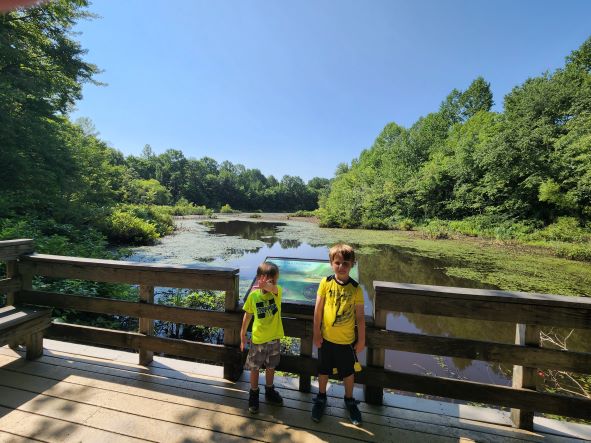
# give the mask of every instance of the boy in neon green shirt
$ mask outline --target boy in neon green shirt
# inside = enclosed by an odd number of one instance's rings
[[[264,262],[257,268],[257,284],[248,296],[243,308],[245,312],[241,329],[241,350],[243,351],[246,345],[246,332],[250,321],[254,317],[252,332],[252,341],[244,368],[251,371],[250,376],[249,409],[250,413],[257,413],[259,408],[259,370],[264,364],[266,377],[265,398],[271,404],[282,405],[283,401],[280,395],[275,389],[273,383],[275,368],[279,363],[280,357],[280,339],[284,336],[284,332],[281,317],[281,305],[282,289],[277,283],[279,276],[279,269],[274,263]]]

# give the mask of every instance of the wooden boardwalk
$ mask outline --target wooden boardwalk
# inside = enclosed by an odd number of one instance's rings
[[[338,384],[330,387],[327,414],[319,425],[309,419],[313,395],[298,392],[296,379],[278,378],[276,384],[285,401],[283,408],[267,405],[261,395],[261,410],[256,416],[247,412],[248,372],[236,384],[223,380],[221,367],[159,357],[147,368],[137,365],[138,354],[45,339],[45,355],[36,361],[28,361],[7,347],[0,348],[0,442],[42,441],[53,442],[122,442],[142,441],[163,442],[255,441],[276,442],[436,442],[469,441],[488,442],[527,441],[556,442],[591,441],[591,427],[536,417],[534,432],[512,429],[506,414],[496,410],[451,404],[386,393],[384,406],[378,407],[360,403],[365,425],[359,429],[347,422],[342,402],[342,389]],[[363,398],[359,390],[355,397]]]

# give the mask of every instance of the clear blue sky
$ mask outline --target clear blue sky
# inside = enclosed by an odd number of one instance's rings
[[[540,0],[436,0],[380,1],[312,0],[300,1],[250,0],[176,0],[95,0],[89,9],[102,17],[78,25],[80,43],[88,50],[86,59],[104,70],[96,79],[109,85],[103,88],[88,84],[72,118],[89,117],[103,139],[124,153],[138,155],[146,143],[158,154],[170,148],[181,150],[189,158],[209,157],[239,163],[280,179],[284,174],[297,175],[307,180],[315,176],[331,178],[339,162],[349,162],[371,144],[385,125],[393,121],[408,128],[420,117],[437,110],[440,103],[453,88],[464,89],[480,74],[491,84],[497,111],[501,111],[504,95],[528,78],[562,66],[565,57],[591,35],[591,0],[544,1]]]

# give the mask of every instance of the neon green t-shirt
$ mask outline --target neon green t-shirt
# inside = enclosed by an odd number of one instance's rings
[[[356,281],[350,278],[348,282],[344,285],[337,282],[334,275],[322,279],[317,292],[317,296],[325,298],[322,322],[321,327],[322,337],[330,342],[338,344],[352,344],[355,340],[355,320],[356,322],[355,309],[356,305],[364,305],[364,301],[362,289]]]
[[[259,289],[252,291],[248,296],[243,308],[248,313],[253,314],[252,341],[255,344],[260,344],[284,337],[284,333],[281,316],[281,308],[282,288],[277,286],[278,292],[277,296],[270,292],[264,293]]]

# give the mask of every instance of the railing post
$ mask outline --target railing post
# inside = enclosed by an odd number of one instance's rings
[[[236,357],[224,362],[224,378],[233,381],[237,381],[242,373],[242,360],[240,354],[236,352]],[[239,275],[235,274],[233,282],[233,288],[225,292],[225,312],[235,312],[238,310],[239,290]],[[225,328],[224,333],[224,346],[236,349],[236,347],[240,345],[240,329],[229,328]]]
[[[154,286],[140,285],[140,303],[148,303],[152,304],[154,301]],[[154,320],[146,318],[139,318],[139,333],[149,336],[154,335]],[[153,351],[140,347],[139,352],[139,364],[145,366],[149,365],[153,360]]]
[[[517,324],[516,329],[515,344],[524,346],[535,347],[540,347],[540,330],[539,326],[533,325]],[[526,367],[514,365],[513,369],[512,388],[536,389],[536,368]],[[511,417],[514,427],[532,431],[533,429],[533,423],[534,411],[529,411],[517,409],[511,409]]]
[[[7,295],[7,305],[9,304],[13,305],[18,303],[19,291],[24,290],[31,291],[33,287],[33,275],[29,272],[24,272],[21,266],[20,268],[19,265],[18,260],[14,260],[6,263],[7,277],[16,278],[20,280],[20,290]],[[41,356],[43,352],[41,339],[41,345],[38,340],[35,343],[31,342],[30,343],[24,342],[14,342],[9,345],[13,350],[17,350],[19,345],[25,345],[27,350],[27,358],[31,357],[33,359]],[[32,239],[30,242],[30,250],[24,251],[22,255],[32,253],[34,247]],[[29,353],[29,346],[31,349],[31,353]]]
[[[11,279],[18,278],[17,268],[17,264],[16,260],[10,260],[5,263],[6,267],[6,277]],[[15,291],[9,291],[6,295],[6,305],[15,305]]]
[[[367,365],[380,368],[383,370],[385,365],[385,350],[382,348],[367,347]],[[364,390],[365,402],[370,404],[379,405],[383,404],[383,387],[364,385]],[[386,325],[387,311],[376,309],[376,303],[378,295],[377,291],[374,300],[373,323],[373,327],[376,329],[386,329]]]
[[[307,336],[301,338],[300,343],[300,355],[306,357],[312,357],[313,343],[312,337]],[[299,373],[299,391],[304,392],[310,392],[311,388],[311,377],[309,374]]]

